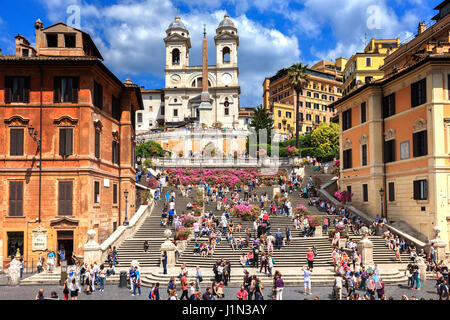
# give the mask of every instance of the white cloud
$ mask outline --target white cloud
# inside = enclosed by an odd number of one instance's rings
[[[53,5],[48,5],[49,17],[53,17],[53,22],[58,21],[63,17],[68,17],[65,11],[68,5],[75,3],[81,5],[81,28],[90,33],[105,58],[105,62],[113,71],[133,75],[151,74],[163,79],[165,62],[165,46],[163,39],[166,35],[165,31],[177,13],[177,8],[171,0],[149,0],[139,1],[133,0],[121,1],[117,4],[103,7],[85,6],[78,0],[53,0]],[[297,37],[293,35],[288,36],[277,30],[265,27],[243,15],[231,17],[237,27],[240,38],[240,45],[238,49],[238,63],[240,68],[241,106],[253,106],[262,102],[262,84],[265,77],[273,75],[279,69],[298,61],[300,53]],[[192,9],[189,14],[180,14],[190,33],[192,47],[190,53],[190,65],[201,65],[201,51],[203,32],[203,24],[206,24],[208,35],[208,50],[209,64],[215,64],[215,47],[213,38],[217,27],[224,15],[224,10],[209,11]],[[62,14],[58,17],[54,17],[58,12]]]
[[[302,35],[310,39],[317,39],[325,42],[331,38],[329,33],[331,32],[336,41],[336,45],[332,48],[326,51],[318,51],[313,47],[311,51],[316,54],[317,59],[327,58],[332,60],[341,56],[349,57],[356,52],[362,50],[365,46],[365,38],[370,41],[370,38],[395,38],[399,37],[403,40],[410,36],[419,21],[418,12],[410,10],[405,12],[402,16],[398,16],[394,10],[388,6],[387,0],[305,0],[303,10],[290,12],[285,14],[288,19],[292,21],[294,29]],[[408,0],[414,2],[421,2],[416,0]]]

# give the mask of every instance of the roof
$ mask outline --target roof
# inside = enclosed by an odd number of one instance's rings
[[[423,65],[428,62],[433,61],[439,62],[440,61],[450,62],[450,53],[444,53],[440,54],[434,54],[428,55],[428,57],[409,67],[391,76],[387,77],[365,84],[359,88],[355,90],[333,103],[328,105],[328,107],[332,107],[334,108],[369,87],[373,87],[382,86],[406,74]]]
[[[434,10],[439,10],[441,9],[448,4],[450,4],[450,0],[446,0],[444,1],[435,7]]]
[[[108,68],[96,57],[82,56],[47,56],[25,57],[13,55],[0,55],[0,64],[10,64],[14,62],[21,64],[32,63],[40,64],[51,63],[79,63],[83,63],[94,64],[98,66],[107,74],[122,88],[134,88],[138,96],[138,100],[140,109],[144,109],[141,93],[139,86],[135,84],[125,84]]]
[[[68,25],[62,22],[59,22],[43,29],[42,31],[44,31],[51,28],[61,24],[67,27],[77,31],[81,32],[83,36],[83,42],[88,44],[93,48],[95,56],[97,56],[99,59],[104,60],[100,52],[96,46],[94,42],[89,34],[81,30]]]
[[[141,93],[163,93],[163,89],[145,89],[141,88],[140,91],[141,89]]]
[[[172,29],[178,28],[186,30],[188,29],[186,27],[179,16],[177,16],[172,23],[171,22],[167,30]]]
[[[235,28],[235,26],[233,22],[230,18],[228,14],[229,13],[226,13],[223,20],[220,23],[218,28],[223,28],[228,27]]]

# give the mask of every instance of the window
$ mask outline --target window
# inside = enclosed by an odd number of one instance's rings
[[[47,47],[51,48],[52,47],[58,47],[58,35],[56,34],[46,34],[47,43]]]
[[[323,122],[326,122],[326,116],[323,116]]]
[[[383,118],[386,118],[391,116],[395,114],[395,93],[392,94],[387,96],[383,98]]]
[[[76,77],[54,77],[54,103],[64,103],[66,102],[77,103],[78,101],[79,79]]]
[[[224,65],[226,63],[230,63],[230,49],[227,47],[226,46],[223,50],[223,61]]]
[[[307,121],[311,121],[311,114],[306,114],[306,119]]]
[[[29,49],[23,49],[22,51],[23,57],[28,57],[29,55]]]
[[[95,156],[96,158],[100,158],[100,131],[96,130],[95,131]]]
[[[302,122],[304,121],[304,118],[303,113],[299,113],[299,121]]]
[[[367,153],[367,145],[362,145],[361,150],[362,157],[361,162],[362,160],[362,166],[367,166],[368,162]]]
[[[95,106],[100,109],[102,109],[103,105],[103,94],[102,85],[101,85],[95,81],[94,82],[94,106]]]
[[[390,182],[388,185],[388,200],[391,202],[395,201],[395,189],[394,182]]]
[[[342,122],[343,130],[347,130],[347,129],[351,128],[352,124],[351,113],[351,109],[347,110],[342,113]]]
[[[306,132],[308,133],[312,131],[312,128],[308,126],[307,128],[306,126]]]
[[[319,110],[320,108],[319,104],[315,103],[314,105],[314,109],[315,109]]]
[[[142,123],[143,119],[143,117],[142,113],[137,113],[137,121],[138,123]]]
[[[20,156],[24,155],[24,129],[22,128],[20,129],[10,129],[10,156]]]
[[[7,232],[7,256],[11,258],[11,261],[17,252],[17,249],[19,249],[19,252],[22,253],[24,252],[24,232]]]
[[[334,96],[330,96],[330,101],[332,102],[336,101],[335,100]]]
[[[75,48],[76,46],[76,35],[74,34],[66,34],[64,35],[65,43],[65,47],[68,48]]]
[[[314,98],[319,98],[319,93],[314,93]]]
[[[278,117],[281,117],[282,112],[280,111],[282,110],[278,110]]]
[[[363,194],[363,202],[368,202],[368,186],[367,184],[363,184],[362,186]]]
[[[307,97],[311,97],[311,92],[309,91],[307,91]]]
[[[424,104],[426,101],[426,80],[424,77],[424,79],[412,84],[411,85],[411,106],[414,107]]]
[[[21,181],[10,181],[9,186],[9,216],[23,216],[23,182]]]
[[[281,129],[281,123],[278,123],[278,129]]]
[[[224,114],[227,115],[229,115],[229,108],[225,108],[224,110]]]
[[[100,203],[100,182],[96,181],[94,181],[94,203]]]
[[[417,157],[424,156],[428,154],[427,145],[427,131],[425,130],[426,131],[416,132],[418,133],[413,133],[413,157]]]
[[[117,204],[118,200],[118,196],[117,198],[118,192],[118,188],[117,184],[113,184],[113,204]]]
[[[347,186],[346,188],[348,193],[351,195],[352,195],[352,187],[351,186]]]
[[[59,153],[62,157],[66,157],[72,155],[73,153],[73,129],[71,128],[62,128],[60,129],[59,130]]]
[[[180,50],[178,49],[174,49],[172,52],[172,65],[179,65],[180,63]]]
[[[316,124],[320,124],[320,117],[321,116],[317,115],[315,117],[315,122]]]
[[[327,106],[326,105],[322,105],[322,111],[327,111]]]
[[[113,141],[112,144],[112,160],[113,164],[120,164],[119,151],[120,153],[120,145],[117,141]]]
[[[286,112],[286,118],[290,119],[291,117],[292,119],[292,113],[290,112]]]
[[[29,103],[30,87],[30,77],[5,77],[5,103],[18,102]]]
[[[114,119],[120,122],[121,112],[120,103],[120,99],[119,99],[114,96],[112,96],[112,115]]]
[[[327,100],[327,95],[324,95],[323,93],[322,98],[323,100]]]
[[[365,78],[365,82],[366,84],[369,83],[373,81],[373,76],[366,76]]]
[[[396,161],[396,146],[395,139],[387,141],[385,141],[384,146],[384,162],[387,163]]]
[[[365,123],[367,121],[366,106],[366,102],[363,102],[361,105],[361,123]]]
[[[311,102],[306,102],[306,106],[307,108],[311,108]]]
[[[165,106],[161,106],[160,109],[160,113],[163,117],[165,114]]]
[[[178,109],[173,109],[173,116],[176,117],[178,116]]]
[[[349,150],[344,150],[343,155],[343,169],[347,169],[352,168],[352,149],[347,149]]]
[[[369,67],[372,65],[371,60],[371,58],[366,58],[366,66]]]
[[[73,182],[71,181],[59,181],[58,186],[58,215],[66,215],[71,216],[72,214],[72,210],[73,188]]]
[[[414,200],[427,200],[428,196],[428,191],[427,180],[417,180],[413,182],[413,193]]]

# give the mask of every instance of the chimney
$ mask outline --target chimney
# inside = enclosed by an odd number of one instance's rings
[[[39,19],[35,22],[34,27],[35,25],[35,47],[38,54],[39,52],[41,47],[44,47],[43,38],[42,40],[43,33],[42,35],[43,26],[44,26],[41,20]]]
[[[419,35],[426,31],[427,27],[426,29],[426,25],[424,21],[423,21],[421,22],[420,22],[418,26],[418,30],[417,34]]]

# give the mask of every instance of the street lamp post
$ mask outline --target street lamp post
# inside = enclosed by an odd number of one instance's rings
[[[124,191],[125,203],[126,201],[125,206],[125,218],[123,224],[124,226],[128,226],[129,224],[127,217],[127,206],[128,200],[127,202],[128,195],[128,191],[126,188]]]
[[[42,158],[40,155],[39,164],[39,197],[38,216],[38,223],[42,222],[41,221],[41,191],[42,171]],[[40,154],[41,156],[41,140],[37,137],[39,133],[38,132],[31,124],[28,128],[28,131],[31,138],[37,143]]]
[[[383,200],[384,196],[384,191],[382,187],[379,191],[381,202],[381,218],[384,218],[383,210],[384,198]]]

